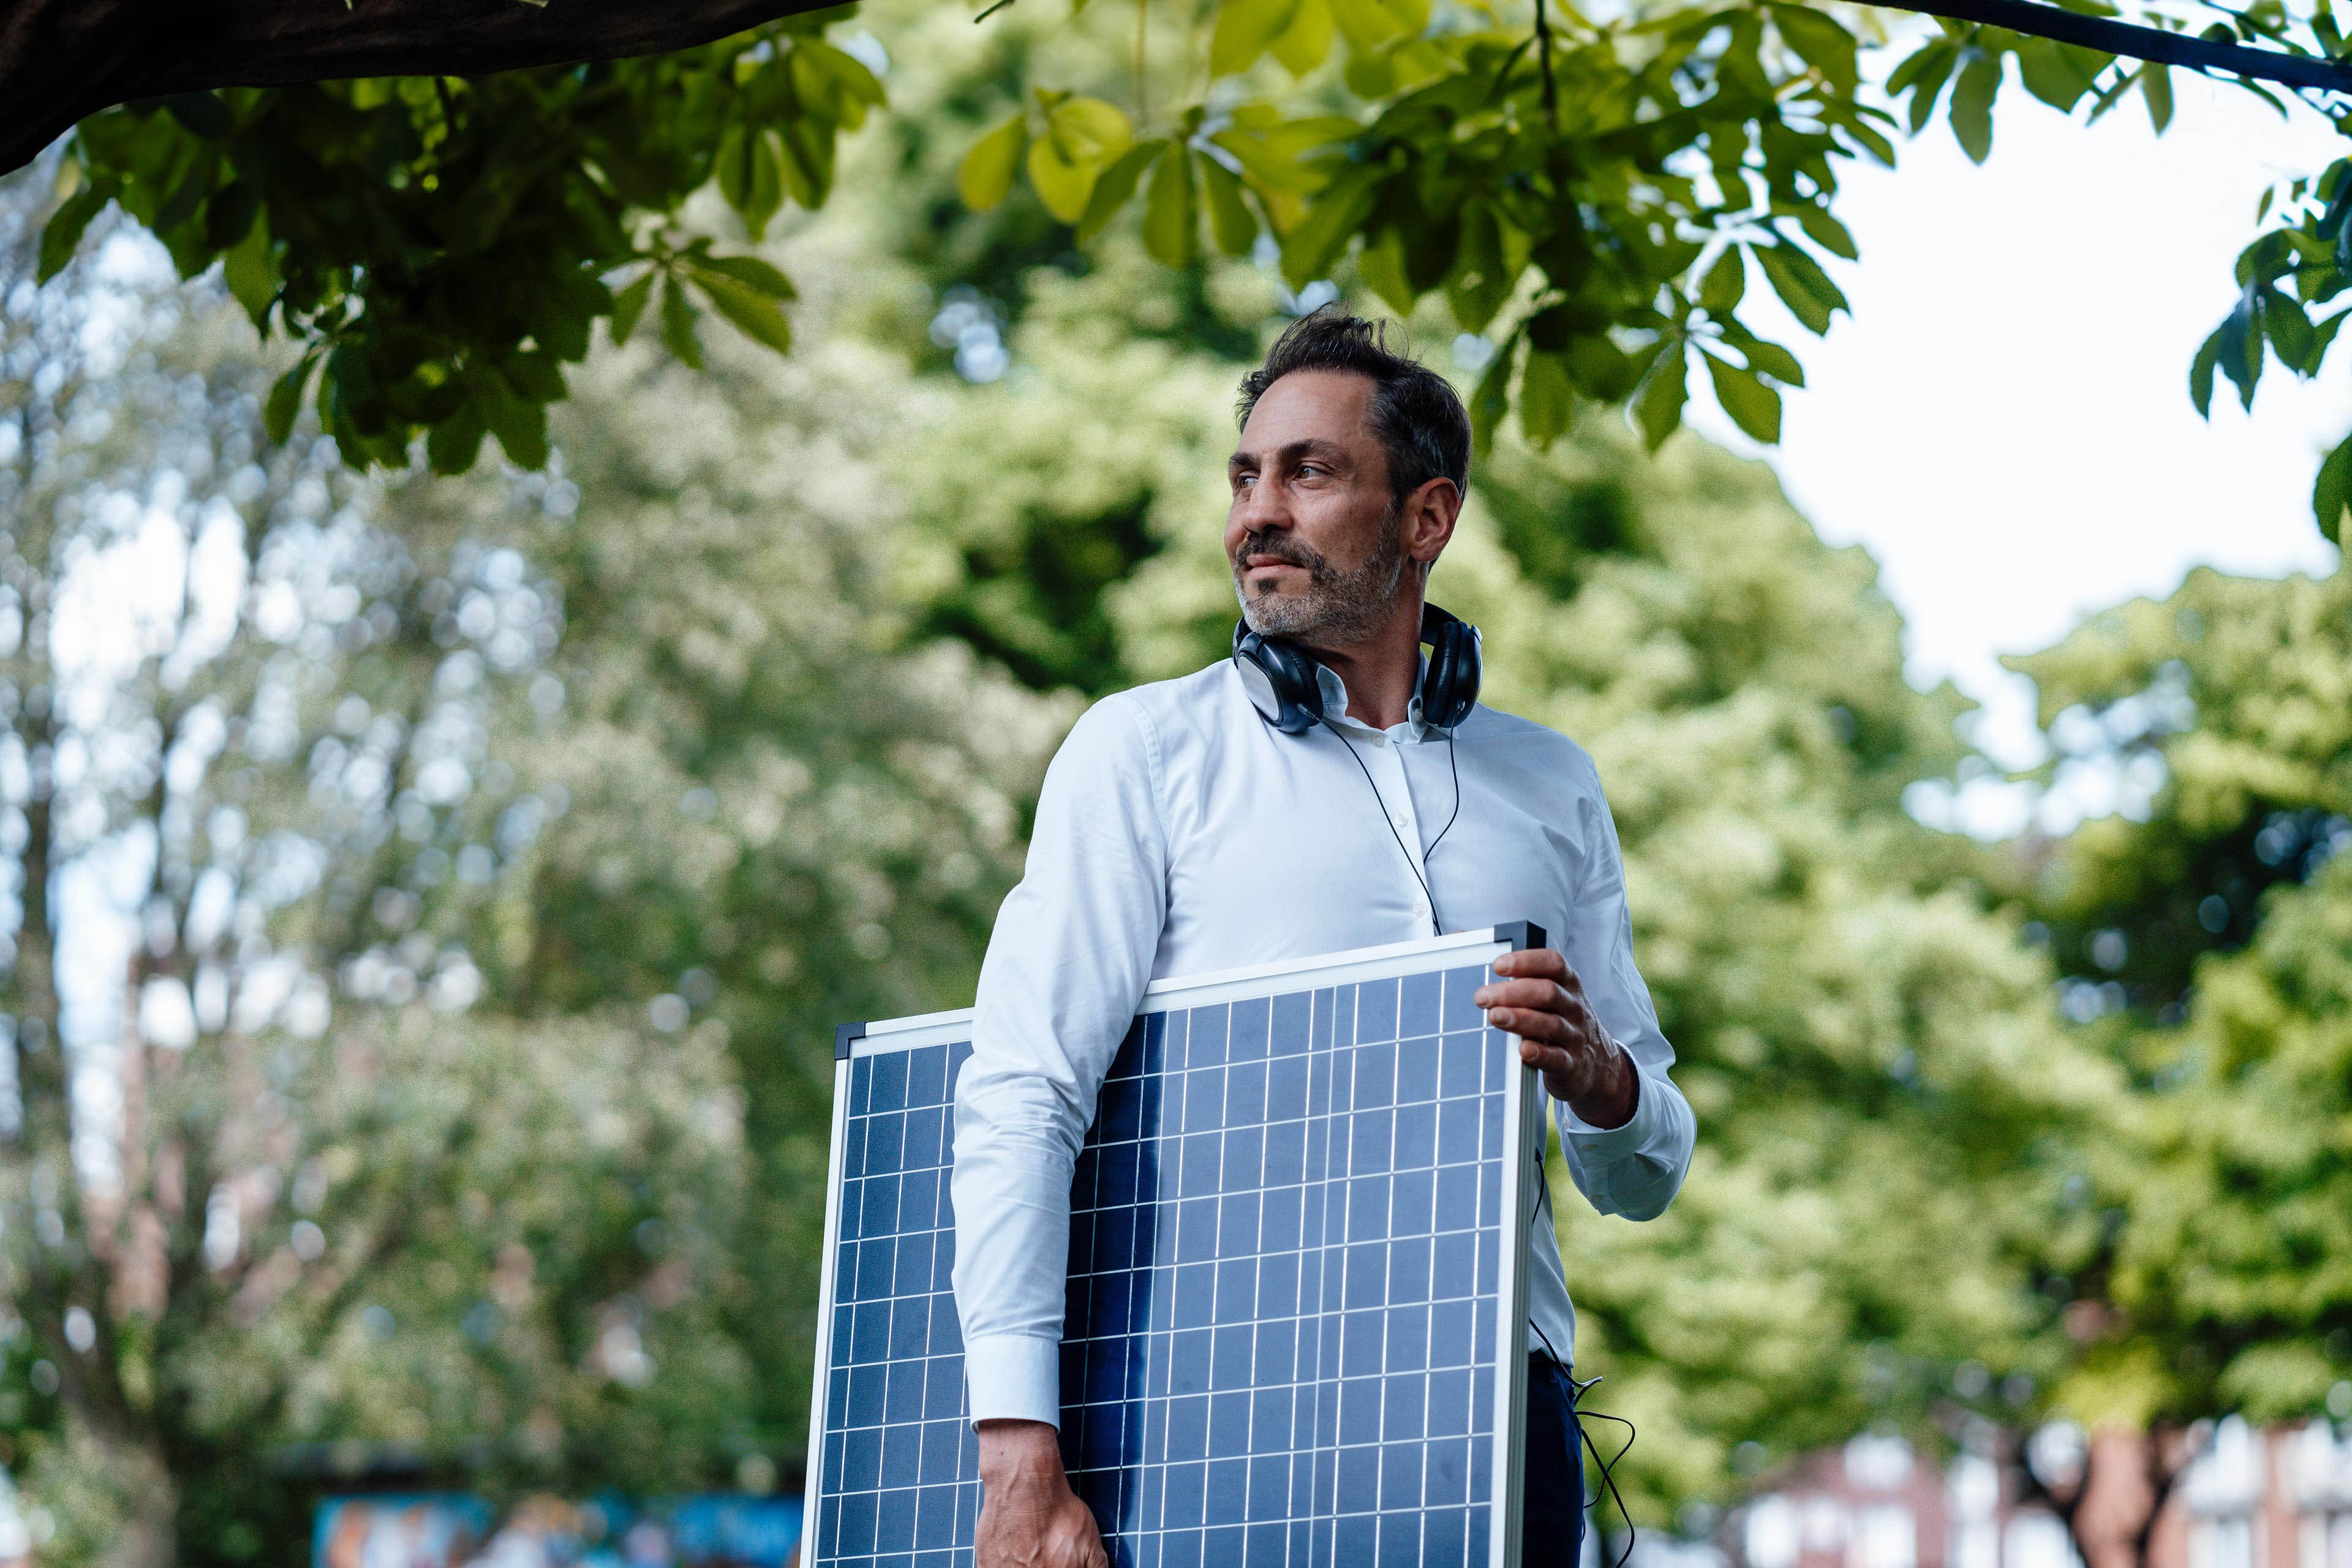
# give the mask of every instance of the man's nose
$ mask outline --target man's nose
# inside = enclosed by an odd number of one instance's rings
[[[1245,532],[1264,532],[1291,527],[1292,520],[1277,487],[1270,487],[1261,481],[1244,490],[1234,510],[1234,517]]]

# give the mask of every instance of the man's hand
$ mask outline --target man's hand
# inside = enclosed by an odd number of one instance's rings
[[[1492,965],[1500,979],[1474,993],[1473,1003],[1486,1009],[1488,1025],[1520,1037],[1519,1055],[1522,1062],[1540,1071],[1550,1095],[1565,1102],[1588,1125],[1603,1130],[1622,1126],[1631,1120],[1638,1101],[1638,1076],[1627,1053],[1610,1037],[1586,1001],[1580,979],[1559,952],[1547,948],[1504,953]]]
[[[1064,1470],[1055,1427],[1036,1421],[985,1420],[978,1424],[982,1501],[975,1533],[975,1568],[1108,1568],[1092,1511],[1073,1493]]]

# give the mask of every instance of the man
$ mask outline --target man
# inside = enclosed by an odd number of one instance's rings
[[[1307,655],[1321,713],[1300,733],[1277,730],[1236,661],[1105,699],[1081,719],[1047,772],[1024,879],[1002,906],[979,983],[973,1044],[956,1092],[954,1275],[983,1489],[976,1538],[978,1568],[1103,1563],[1095,1519],[1068,1486],[1056,1443],[1072,1170],[1108,1068],[1150,981],[1531,920],[1557,946],[1505,955],[1476,999],[1556,1100],[1571,1175],[1601,1212],[1651,1218],[1678,1190],[1693,1148],[1693,1115],[1666,1073],[1673,1058],[1633,960],[1616,833],[1589,756],[1546,728],[1478,707],[1446,731],[1421,710],[1425,579],[1454,531],[1466,487],[1471,430],[1460,400],[1444,378],[1388,349],[1373,325],[1329,309],[1296,321],[1244,384],[1225,543],[1247,629]],[[1530,1234],[1532,1342],[1524,1562],[1531,1568],[1575,1563],[1582,1522],[1582,1471],[1568,1375],[1574,1322],[1547,1203]]]

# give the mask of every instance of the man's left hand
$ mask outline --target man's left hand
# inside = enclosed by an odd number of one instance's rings
[[[1579,977],[1558,951],[1532,949],[1499,955],[1491,965],[1499,978],[1475,993],[1473,1002],[1486,1010],[1487,1024],[1519,1037],[1519,1059],[1540,1071],[1550,1095],[1563,1101],[1589,1126],[1608,1130],[1630,1121],[1638,1101],[1638,1076],[1628,1054],[1611,1038],[1585,998]]]

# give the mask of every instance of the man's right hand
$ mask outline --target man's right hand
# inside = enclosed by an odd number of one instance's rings
[[[982,1498],[975,1535],[975,1568],[1108,1568],[1092,1511],[1074,1494],[1063,1468],[1055,1428],[1036,1421],[986,1420],[977,1426]]]

